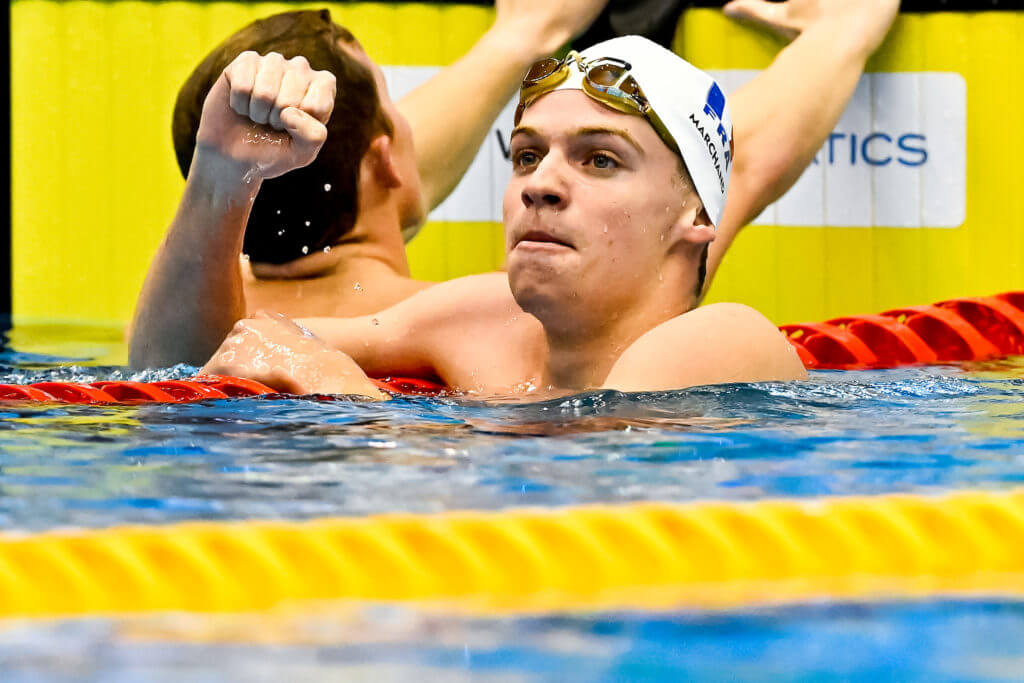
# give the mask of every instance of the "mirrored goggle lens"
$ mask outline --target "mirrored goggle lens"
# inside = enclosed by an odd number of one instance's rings
[[[626,94],[636,99],[641,103],[646,101],[640,88],[633,76],[628,75],[628,68],[612,64],[604,64],[593,67],[586,75],[592,84],[604,90],[616,87]],[[620,82],[624,75],[625,79]]]
[[[562,62],[552,58],[548,58],[534,63],[529,70],[524,78],[524,83],[529,84],[535,83],[555,73]]]
[[[626,72],[625,68],[619,65],[611,64],[602,64],[592,67],[587,73],[587,78],[595,85],[604,88],[609,88],[616,85],[616,84]]]

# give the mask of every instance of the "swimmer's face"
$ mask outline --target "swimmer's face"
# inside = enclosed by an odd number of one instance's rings
[[[651,294],[653,288],[665,287],[664,268],[691,269],[696,283],[696,259],[674,257],[696,251],[713,236],[693,189],[682,178],[678,157],[662,141],[645,118],[613,111],[577,90],[563,90],[544,95],[527,109],[511,138],[513,175],[505,194],[503,207],[509,280],[518,304],[544,321],[565,311],[565,306],[579,304],[573,315],[593,316],[595,321],[627,314]]]
[[[395,165],[402,182],[399,192],[399,216],[403,228],[419,225],[424,219],[423,211],[421,182],[416,161],[412,130],[407,118],[400,112],[390,96],[382,69],[369,58],[358,43],[342,43],[343,47],[370,70],[374,77],[379,95],[381,108],[392,124],[394,132],[391,141],[392,160]]]

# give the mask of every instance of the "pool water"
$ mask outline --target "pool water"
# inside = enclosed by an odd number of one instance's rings
[[[181,615],[135,620],[96,619],[18,624],[0,631],[0,660],[4,662],[5,681],[226,681],[555,681],[729,681],[758,680],[925,681],[1020,680],[1024,665],[1024,604],[978,601],[866,605],[853,604],[813,605],[723,613],[619,613],[581,616],[553,615],[513,619],[469,619],[377,606],[355,615],[301,618],[267,624],[249,618],[242,624]],[[266,637],[287,630],[289,641]]]
[[[381,404],[316,399],[241,399],[182,405],[103,406],[0,405],[0,529],[29,530],[207,519],[282,518],[602,503],[816,496],[1013,488],[1024,481],[1024,357],[998,362],[861,372],[814,372],[806,382],[733,385],[648,394],[596,392],[545,402],[485,404],[470,397],[404,398]],[[149,621],[106,619],[9,623],[0,630],[0,659],[6,679],[101,680],[223,679],[276,680],[283,676],[404,681],[426,666],[430,680],[566,680],[821,678],[977,679],[1024,676],[1024,605],[1003,601],[925,603],[802,605],[738,612],[551,614],[527,618],[475,619],[382,606],[368,607],[355,616],[292,615],[285,626],[246,620],[234,638],[197,642],[191,636],[208,628],[180,622],[200,617],[154,617]],[[0,381],[181,378],[196,371],[185,366],[133,375],[119,366],[93,364],[124,356],[115,337],[75,338],[65,344],[9,346],[0,356]]]

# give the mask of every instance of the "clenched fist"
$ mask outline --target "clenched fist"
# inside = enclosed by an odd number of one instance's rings
[[[197,136],[196,154],[211,155],[243,172],[247,178],[269,179],[307,165],[315,159],[327,136],[326,124],[333,109],[336,92],[336,79],[330,72],[313,70],[305,58],[300,56],[287,60],[275,51],[263,56],[246,50],[227,66],[205,100]]]

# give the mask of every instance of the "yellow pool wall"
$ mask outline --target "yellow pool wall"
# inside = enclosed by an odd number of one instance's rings
[[[460,57],[489,26],[493,15],[488,7],[431,4],[166,2],[17,0],[11,3],[12,301],[16,324],[51,322],[123,325],[130,316],[147,267],[171,219],[183,185],[174,161],[169,121],[177,89],[204,54],[226,35],[255,18],[298,7],[329,7],[335,20],[351,28],[376,62],[395,65],[445,65]],[[753,226],[746,229],[727,257],[707,300],[749,303],[781,324],[1024,287],[1024,235],[1017,160],[1022,158],[1022,97],[1014,83],[1023,69],[1024,12],[904,14],[868,67],[869,71],[941,71],[961,73],[967,84],[967,218],[959,228],[872,228]],[[498,268],[502,261],[501,225],[494,223],[429,223],[408,247],[414,276],[437,280]],[[676,34],[675,49],[700,67],[710,69],[765,68],[783,43],[706,10],[687,10]]]

